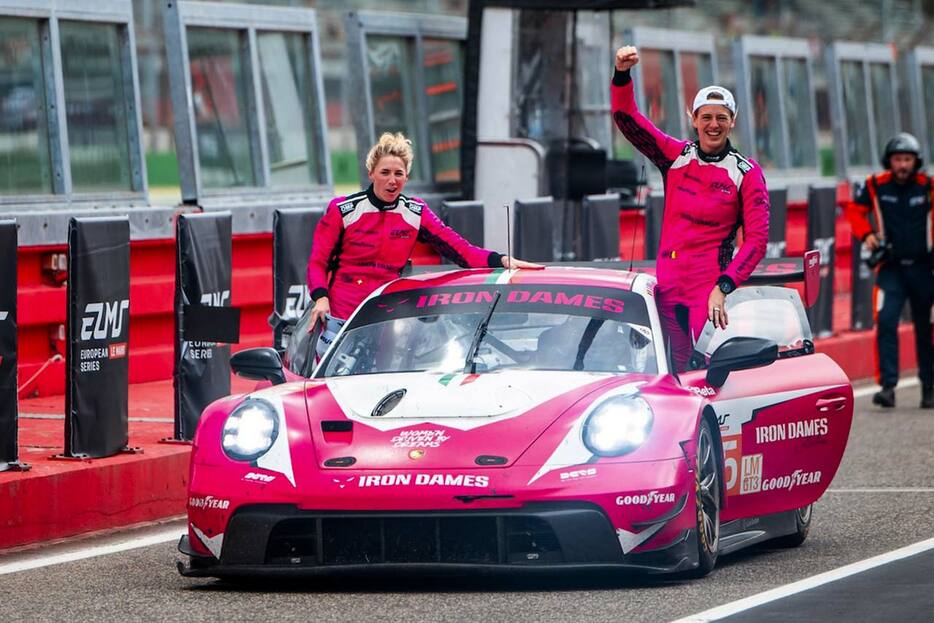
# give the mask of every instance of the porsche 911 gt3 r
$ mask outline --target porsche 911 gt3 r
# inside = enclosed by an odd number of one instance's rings
[[[296,329],[289,371],[271,348],[235,354],[231,366],[242,375],[273,381],[257,391],[220,400],[205,409],[193,444],[188,503],[189,533],[180,543],[182,574],[196,576],[295,574],[430,565],[440,568],[613,567],[702,575],[712,570],[718,556],[761,541],[797,546],[808,536],[812,505],[830,485],[844,452],[852,417],[853,391],[843,371],[827,356],[815,352],[803,307],[795,289],[769,286],[742,288],[727,298],[730,324],[726,331],[707,327],[696,344],[692,371],[672,374],[654,300],[655,277],[635,272],[581,268],[549,268],[538,271],[470,270],[400,279],[382,287],[359,307],[308,379],[309,348],[305,326]]]

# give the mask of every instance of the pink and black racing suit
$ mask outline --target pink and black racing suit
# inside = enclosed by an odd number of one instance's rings
[[[628,140],[660,170],[664,179],[665,200],[657,264],[657,301],[662,324],[669,337],[676,368],[683,370],[707,319],[707,304],[710,291],[719,281],[728,281],[734,288],[746,281],[765,253],[768,236],[769,198],[762,170],[757,163],[740,155],[728,142],[719,154],[704,154],[696,142],[679,140],[665,134],[637,109],[629,71],[616,71],[611,88],[613,116],[615,123]],[[743,243],[734,257],[734,243],[739,226],[743,227]]]
[[[312,300],[328,295],[333,318],[345,320],[367,296],[382,284],[398,277],[411,255],[416,241],[428,243],[439,253],[462,267],[502,267],[502,254],[473,246],[441,221],[421,199],[400,195],[394,204],[386,204],[375,195],[371,187],[367,190],[332,200],[315,230],[308,266],[308,283]]]

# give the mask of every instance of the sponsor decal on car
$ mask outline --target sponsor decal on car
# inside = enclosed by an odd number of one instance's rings
[[[761,453],[742,457],[741,466],[741,473],[740,494],[755,493],[761,491],[762,473],[762,463],[763,455]]]
[[[810,420],[796,421],[762,426],[755,428],[756,443],[761,444],[812,437],[825,436],[828,431],[828,418],[815,418]]]
[[[616,504],[620,506],[637,505],[650,506],[654,504],[665,503],[673,503],[675,500],[675,493],[662,491],[653,490],[649,492],[641,494],[628,494],[624,496],[617,496],[616,500]]]
[[[436,448],[440,446],[450,438],[446,430],[440,429],[430,429],[428,430],[408,430],[402,431],[391,439],[394,448]]]
[[[225,499],[219,499],[209,495],[210,496],[198,497],[190,497],[188,501],[188,505],[190,508],[203,509],[217,509],[224,510],[228,509],[230,505],[230,501]]]
[[[438,486],[484,488],[489,487],[489,477],[484,475],[444,474],[437,474],[418,473],[414,474],[389,474],[360,476],[357,480],[357,487],[362,488],[408,486]],[[341,487],[346,486],[334,479]]]
[[[698,387],[690,386],[692,387],[688,387],[689,390],[697,395],[706,397],[715,395],[716,391],[712,388],[708,386]],[[724,414],[724,418],[729,414]]]
[[[276,476],[254,472],[249,472],[244,476],[244,480],[256,482],[267,483],[271,482],[275,480]]]
[[[507,303],[521,304],[526,303],[532,304],[537,303],[565,306],[580,307],[615,313],[622,313],[624,309],[624,301],[614,298],[595,295],[578,293],[574,294],[561,291],[512,289],[503,300]],[[485,290],[477,291],[441,292],[419,296],[416,303],[415,307],[420,309],[439,306],[487,303],[492,303],[494,298],[492,291]]]
[[[821,479],[821,473],[819,470],[813,471],[806,471],[798,469],[791,474],[783,476],[765,479],[762,482],[762,491],[788,490],[789,491],[798,486],[815,484],[819,484]]]
[[[597,473],[597,468],[588,468],[586,469],[582,469],[565,472],[561,472],[559,476],[562,481],[583,479],[588,478],[595,477]]]

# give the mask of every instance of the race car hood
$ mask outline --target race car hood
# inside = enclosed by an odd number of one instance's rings
[[[354,469],[398,469],[503,467],[510,465],[565,411],[586,396],[619,376],[582,372],[510,371],[505,373],[467,374],[414,373],[336,377],[319,384],[309,384],[307,395],[309,421],[319,463],[322,468],[333,467],[335,460],[353,458]]]

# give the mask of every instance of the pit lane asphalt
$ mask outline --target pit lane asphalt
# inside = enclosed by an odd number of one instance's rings
[[[579,574],[549,577],[432,579],[405,578],[320,580],[291,584],[279,583],[243,588],[212,580],[182,578],[175,570],[175,542],[0,576],[0,621],[195,620],[422,621],[631,621],[670,621],[933,537],[934,531],[934,412],[916,409],[920,392],[917,386],[898,390],[899,408],[884,411],[871,405],[868,397],[857,399],[857,410],[844,462],[827,495],[816,505],[810,537],[800,549],[782,550],[759,547],[722,558],[712,575],[696,581]],[[872,591],[854,590],[851,600],[865,600],[864,620],[883,619],[886,613],[875,610]],[[811,620],[806,611],[795,610],[790,599],[783,621]],[[26,558],[37,551],[0,556],[0,565]],[[916,621],[931,616],[919,594]],[[62,546],[39,549],[40,554],[56,553]],[[897,491],[914,487],[929,491]]]

